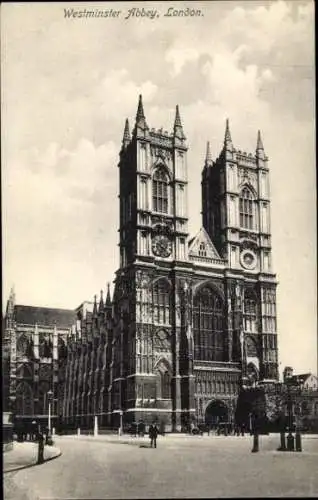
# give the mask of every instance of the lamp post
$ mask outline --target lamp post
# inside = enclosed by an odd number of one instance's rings
[[[53,393],[50,389],[47,393],[48,403],[48,435],[51,436],[51,406],[53,398]]]
[[[295,439],[292,433],[294,416],[293,409],[293,401],[292,394],[299,394],[301,390],[300,386],[299,381],[295,380],[290,376],[285,378],[285,382],[287,390],[288,417],[288,421],[289,431],[287,438],[287,451],[295,451],[295,444],[296,446],[296,451],[302,451],[301,444],[301,437],[298,419],[299,419],[298,412],[295,411],[296,420],[295,431]],[[295,407],[296,405],[296,399],[295,401]]]
[[[292,403],[291,392],[292,378],[290,377],[286,377],[285,384],[286,384],[287,392],[287,398],[288,420],[288,425],[289,431],[287,437],[287,451],[294,451],[294,447],[295,443],[294,437],[292,433],[293,423],[293,407]]]

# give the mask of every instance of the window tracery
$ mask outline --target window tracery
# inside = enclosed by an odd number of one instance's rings
[[[162,168],[155,171],[153,178],[153,194],[152,192],[153,198],[153,211],[163,213],[168,213],[168,188],[169,180],[167,174]]]
[[[159,324],[170,325],[170,286],[168,282],[164,279],[158,279],[153,285],[153,319],[155,324]]]
[[[254,197],[250,189],[245,186],[242,190],[240,194],[239,201],[240,225],[241,228],[252,230],[255,229],[255,202]]]
[[[225,353],[225,339],[223,331],[223,304],[221,299],[210,287],[206,286],[200,290],[194,299],[193,315],[194,325],[194,355],[196,359],[207,361],[223,361]]]
[[[253,333],[257,333],[257,311],[256,298],[253,292],[247,290],[245,291],[244,304],[244,328],[245,332]]]

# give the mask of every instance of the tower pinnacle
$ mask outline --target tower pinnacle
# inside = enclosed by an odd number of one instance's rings
[[[205,165],[208,166],[212,166],[213,164],[213,162],[210,147],[210,143],[208,140],[207,145],[206,154]]]
[[[255,149],[260,150],[264,150],[263,144],[261,136],[261,134],[260,130],[258,130],[257,139],[257,148]]]
[[[141,135],[143,135],[149,128],[146,122],[143,106],[142,96],[140,93],[139,97],[138,106],[136,116],[136,120],[135,124],[134,133],[137,133],[138,128],[140,132],[141,130]]]
[[[139,98],[138,107],[136,116],[136,120],[137,122],[142,119],[145,119],[144,111],[143,107],[142,96],[140,93]]]
[[[224,141],[224,146],[226,150],[232,151],[233,149],[233,145],[230,130],[229,124],[229,120],[227,117],[226,121],[226,125]]]
[[[257,139],[256,153],[256,157],[263,160],[265,159],[265,156],[263,144],[261,136],[261,134],[260,130],[258,130]]]
[[[123,138],[122,143],[125,148],[129,143],[131,138],[130,133],[129,122],[127,117],[125,124]]]
[[[180,106],[176,105],[176,110],[174,126],[174,136],[178,138],[179,139],[184,140],[185,138],[182,125],[180,116],[179,107]]]

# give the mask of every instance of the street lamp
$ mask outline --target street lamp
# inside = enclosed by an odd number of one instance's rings
[[[51,436],[51,405],[53,398],[53,393],[50,389],[47,393],[48,403],[48,435]]]
[[[294,438],[292,434],[293,420],[292,402],[291,395],[291,384],[292,382],[291,377],[286,377],[286,381],[285,381],[287,389],[287,398],[288,420],[288,424],[289,432],[287,438],[287,450],[290,451],[294,451]]]
[[[296,417],[295,434],[295,439],[292,434],[293,424],[293,406],[292,393],[292,389],[294,389],[293,393],[295,396],[300,389],[299,382],[293,380],[292,376],[285,377],[285,383],[287,390],[287,395],[288,417],[288,422],[289,432],[287,438],[287,451],[295,451],[295,444],[296,446],[296,451],[302,451],[301,446],[301,438],[299,426]]]

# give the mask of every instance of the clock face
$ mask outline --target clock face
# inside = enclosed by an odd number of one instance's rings
[[[241,263],[244,268],[253,270],[256,266],[257,261],[256,256],[253,251],[248,250],[246,250],[242,252],[241,257]]]
[[[152,244],[152,248],[154,255],[162,257],[168,257],[171,253],[172,249],[171,246],[171,242],[167,236],[163,235],[158,235],[154,237]]]

